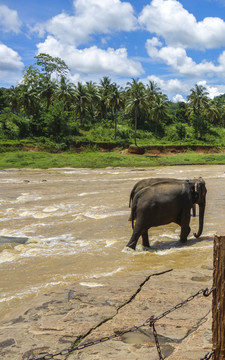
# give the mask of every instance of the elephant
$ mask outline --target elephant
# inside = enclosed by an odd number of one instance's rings
[[[153,185],[156,183],[161,183],[168,182],[175,183],[173,182],[179,183],[187,180],[187,179],[166,178],[146,178],[148,179],[143,179],[139,181],[136,183],[131,191],[129,201],[129,206],[130,208],[134,197],[137,192],[145,187]],[[196,204],[193,204],[192,209],[192,214],[194,218],[196,215]],[[197,179],[192,179],[194,180],[189,180],[188,179],[189,183],[195,183]],[[129,218],[129,221],[131,221],[131,215]]]
[[[190,212],[193,204],[199,204],[199,227],[198,232],[193,234],[196,238],[200,237],[203,230],[203,226],[207,191],[205,181],[201,178],[194,180],[156,182],[149,186],[142,188],[135,194],[132,202],[131,217],[133,233],[127,245],[130,248],[135,249],[140,236],[142,236],[142,243],[145,248],[150,248],[148,235],[148,231],[151,227],[155,227],[173,222],[177,224],[181,227],[180,242],[185,243],[190,232]]]

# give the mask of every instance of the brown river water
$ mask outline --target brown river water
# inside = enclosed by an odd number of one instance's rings
[[[213,238],[215,233],[225,235],[225,166],[175,166],[177,167],[135,168],[77,169],[65,168],[61,169],[33,170],[26,169],[18,170],[13,169],[0,171],[0,289],[0,316],[3,316],[20,303],[31,299],[39,294],[48,292],[77,281],[84,286],[97,286],[96,280],[101,276],[114,276],[119,273],[128,274],[140,270],[147,270],[151,272],[172,268],[196,268],[212,265]],[[128,205],[130,192],[134,184],[140,179],[152,177],[173,177],[182,179],[200,177],[204,178],[208,192],[203,234],[199,240],[192,235],[198,228],[198,218],[191,218],[191,231],[187,244],[181,246],[178,241],[180,229],[175,223],[149,230],[151,252],[143,251],[140,239],[136,251],[126,249],[126,245],[132,233],[131,224],[128,220],[130,211]]]

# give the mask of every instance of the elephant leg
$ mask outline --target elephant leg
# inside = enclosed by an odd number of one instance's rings
[[[148,235],[148,231],[147,231],[143,233],[142,236],[142,243],[145,248],[150,248],[149,239]]]
[[[127,245],[126,246],[131,248],[135,250],[136,246],[136,245],[141,234],[140,233],[140,232],[135,231],[135,228],[133,232],[133,233]]]
[[[148,239],[146,239],[146,237],[145,233],[147,233],[148,227],[144,220],[143,219],[139,219],[141,218],[137,219],[134,227],[132,235],[127,245],[127,247],[134,249],[136,248],[136,245],[140,236],[143,235],[144,235],[144,242],[149,245]]]
[[[184,243],[187,241],[187,238],[191,230],[189,225],[190,221],[190,211],[188,215],[187,212],[184,212],[182,215],[180,223],[181,228],[180,239],[181,242]]]

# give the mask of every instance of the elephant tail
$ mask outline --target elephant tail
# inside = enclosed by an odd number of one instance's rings
[[[133,189],[130,194],[129,203],[129,208],[131,208],[132,203],[134,195],[134,189]]]
[[[137,202],[133,202],[131,211],[131,215],[132,229],[134,229],[134,222],[136,218],[136,208]]]

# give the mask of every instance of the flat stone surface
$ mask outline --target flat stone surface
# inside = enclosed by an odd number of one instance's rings
[[[118,275],[99,278],[82,285],[78,282],[68,287],[36,297],[29,303],[25,303],[20,307],[12,310],[5,318],[0,321],[0,358],[7,360],[24,360],[40,358],[45,353],[53,354],[69,348],[82,339],[82,344],[108,337],[113,338],[85,348],[81,350],[76,350],[68,355],[61,355],[53,358],[62,359],[108,360],[116,359],[131,360],[135,359],[148,360],[155,360],[159,359],[152,330],[149,326],[142,326],[152,315],[156,317],[200,290],[212,286],[212,269],[201,268],[197,269],[187,269],[158,273],[142,271],[126,275]],[[211,314],[212,296],[206,297],[199,295],[182,307],[170,313],[156,322],[155,326],[157,331],[161,350],[165,358],[171,360],[201,360],[211,348]],[[118,331],[130,330],[121,336],[114,337]],[[134,326],[140,327],[135,331]]]

